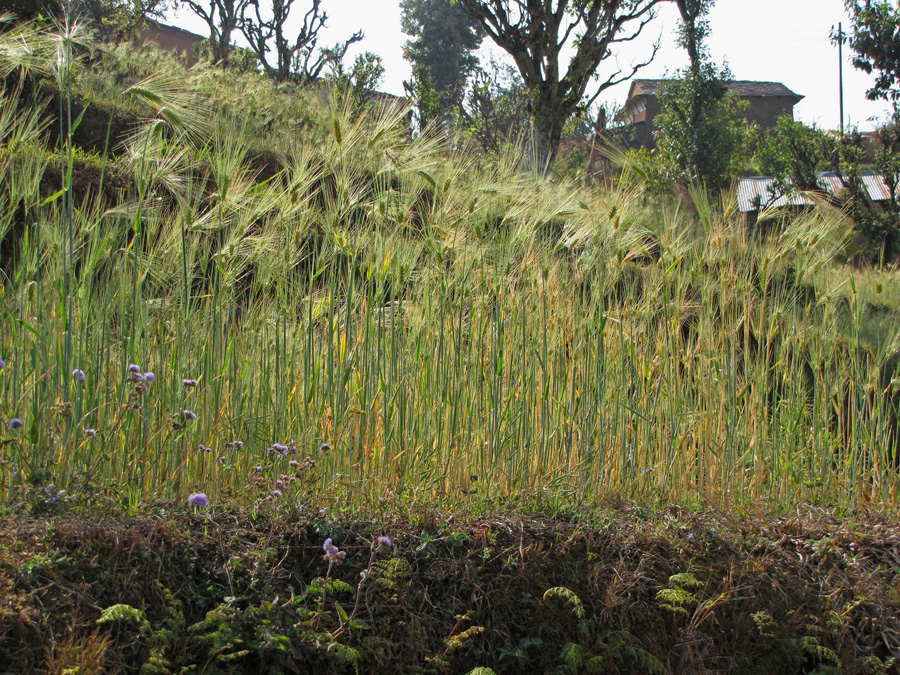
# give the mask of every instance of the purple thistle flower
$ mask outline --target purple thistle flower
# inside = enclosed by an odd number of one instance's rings
[[[299,467],[299,462],[295,460],[291,460],[289,463],[290,466],[295,467]]]
[[[284,487],[284,481],[280,479],[278,480],[276,480],[276,486],[280,488],[283,487]]]
[[[85,382],[86,376],[83,370],[79,369],[75,369],[71,372],[73,377],[76,382],[81,383]]]
[[[190,388],[196,387],[198,383],[197,380],[193,379],[182,379],[182,382],[183,386]]]
[[[321,452],[330,451],[332,450],[332,446],[327,443],[323,443],[319,446],[318,450]]]
[[[0,371],[4,370],[6,366],[6,362],[0,356]]]
[[[197,419],[197,415],[192,411],[187,409],[182,411],[182,415],[188,422],[192,422]]]
[[[392,548],[392,543],[390,539],[386,536],[379,536],[376,541],[377,544],[383,544],[390,548],[391,546]]]
[[[259,465],[256,467],[256,471],[258,472],[262,472],[263,471],[263,467]]]
[[[12,418],[8,424],[9,428],[14,430],[19,428],[23,426],[23,421],[19,418]]]
[[[145,373],[144,373],[143,377],[144,381],[150,383],[154,382],[156,378],[154,373],[149,371]]]
[[[273,450],[282,454],[286,454],[289,450],[288,446],[280,443],[275,443],[271,446]]]
[[[140,373],[141,371],[141,367],[135,364],[130,364],[128,367],[129,372],[134,373]]]
[[[345,552],[339,550],[337,546],[334,545],[331,538],[327,538],[323,545],[323,549],[325,553],[324,559],[332,563],[337,563],[339,566],[346,556]]]
[[[95,429],[91,428],[87,428],[83,430],[85,431],[84,432],[87,436],[94,437],[96,436],[97,432]]]
[[[279,498],[283,495],[282,494],[281,490],[275,489],[272,494],[277,498]]]
[[[206,493],[193,493],[188,497],[188,502],[191,507],[198,508],[204,508],[207,506],[208,500]]]

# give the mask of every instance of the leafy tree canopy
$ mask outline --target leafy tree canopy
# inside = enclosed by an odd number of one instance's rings
[[[331,76],[340,90],[350,97],[354,108],[360,109],[372,99],[381,85],[385,71],[381,57],[367,50],[364,54],[357,55],[352,67],[348,71],[341,61],[333,65]]]
[[[731,74],[727,67],[718,70],[713,64],[706,63],[701,66],[698,76],[689,71],[679,78],[668,81],[659,89],[660,112],[653,121],[657,128],[657,147],[664,158],[672,163],[677,181],[684,183],[697,179],[711,191],[716,192],[726,188],[731,180],[739,171],[742,163],[747,156],[753,132],[741,116],[747,105],[730,91]],[[695,115],[691,113],[695,107],[700,111]]]
[[[854,65],[865,72],[876,75],[875,85],[866,93],[870,100],[884,99],[896,102],[900,99],[900,89],[897,84],[900,79],[900,12],[895,3],[887,0],[846,0],[846,7],[853,22],[853,32],[849,44],[856,54],[853,59]]]
[[[60,12],[60,3],[56,0],[3,0],[0,10],[0,14],[7,12],[12,13],[17,20],[27,21],[42,17],[57,16]]]
[[[747,156],[752,133],[747,123],[740,118],[747,105],[728,90],[733,78],[727,66],[719,68],[712,61],[705,42],[710,32],[707,16],[715,0],[676,0],[681,17],[677,40],[689,56],[689,66],[663,85],[659,92],[661,112],[654,120],[657,127],[657,146],[663,160],[669,164],[672,177],[683,183],[696,180],[715,192],[722,190],[739,171],[742,163]]]
[[[450,103],[456,104],[461,100],[466,83],[478,65],[478,58],[474,53],[480,46],[484,35],[477,21],[463,10],[459,5],[452,4],[450,0],[400,0],[402,30],[413,38],[404,45],[404,58],[411,62],[415,76],[420,79],[426,76],[430,86]]]

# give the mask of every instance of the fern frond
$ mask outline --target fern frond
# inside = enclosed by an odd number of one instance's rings
[[[555,587],[547,590],[542,598],[545,600],[552,597],[558,597],[563,599],[573,606],[572,611],[576,618],[580,619],[584,619],[585,615],[585,611],[582,603],[579,597],[572,591],[565,587]]]

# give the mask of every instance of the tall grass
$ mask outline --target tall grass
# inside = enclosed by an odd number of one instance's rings
[[[3,247],[0,413],[4,421],[0,488],[10,501],[51,483],[71,491],[108,491],[133,502],[203,490],[215,498],[272,496],[293,461],[310,457],[301,481],[281,498],[362,503],[402,493],[446,501],[539,492],[548,499],[589,500],[612,493],[648,500],[675,500],[784,509],[801,502],[850,506],[875,501],[896,506],[894,365],[898,280],[891,272],[874,281],[835,262],[849,234],[845,217],[825,206],[791,220],[775,221],[770,235],[749,231],[729,198],[713,204],[698,190],[684,207],[631,186],[599,191],[526,173],[516,152],[485,158],[427,132],[410,138],[403,109],[375,110],[358,117],[336,92],[323,98],[275,93],[259,80],[201,66],[187,73],[162,60],[146,73],[119,51],[103,59],[134,69],[119,86],[117,107],[143,115],[113,157],[87,158],[128,177],[127,187],[112,203],[95,189],[74,190],[78,169],[68,108],[63,111],[63,148],[43,144],[49,111],[28,105],[29,116],[6,114],[25,105],[16,91],[4,92],[0,120],[0,195]],[[109,81],[65,58],[60,62],[84,96],[110,89]],[[62,197],[48,200],[40,182],[56,164],[75,170],[58,182]],[[245,111],[218,102],[248,91],[261,92]],[[287,100],[304,107],[301,127],[277,110]]]

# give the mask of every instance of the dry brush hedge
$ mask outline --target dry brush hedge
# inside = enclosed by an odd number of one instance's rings
[[[281,512],[250,517],[217,511],[108,519],[64,514],[44,517],[10,516],[0,521],[0,673],[59,672],[78,667],[79,673],[282,672],[465,673],[481,665],[497,672],[587,672],[752,673],[897,672],[900,644],[900,529],[892,519],[870,513],[840,519],[812,508],[792,519],[768,520],[758,516],[690,512],[674,507],[656,512],[619,505],[576,519],[497,516],[457,520],[438,513],[381,517],[375,522],[334,522],[322,512]],[[322,554],[326,535],[347,554],[343,564]],[[377,546],[378,535],[388,535],[394,546]]]

